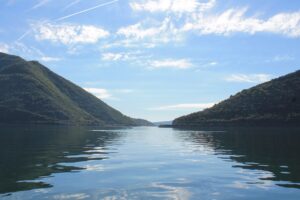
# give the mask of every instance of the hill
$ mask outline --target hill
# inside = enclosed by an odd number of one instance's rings
[[[27,61],[17,56],[0,53],[0,123],[36,123],[59,124],[86,125],[115,125],[128,126],[151,125],[153,124],[145,120],[131,118],[114,109],[99,99],[78,86],[51,71],[47,68],[36,61]]]
[[[166,125],[164,126],[172,125],[172,121],[161,121],[159,122],[153,122],[154,125],[159,126],[163,126]]]
[[[238,126],[251,125],[249,126],[257,125],[261,126],[286,125],[300,125],[300,70],[295,72],[270,81],[240,92],[226,100],[219,103],[211,108],[185,116],[178,118],[173,121],[173,126]]]

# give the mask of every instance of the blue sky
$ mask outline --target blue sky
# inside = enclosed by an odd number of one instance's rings
[[[236,1],[232,0],[114,0],[63,0],[59,1],[49,0],[0,0],[0,51],[18,55],[30,60],[38,60],[52,70],[79,85],[129,116],[143,118],[153,121],[171,120],[177,117],[209,107],[239,91],[299,69],[300,45],[300,0],[281,1],[267,0]]]

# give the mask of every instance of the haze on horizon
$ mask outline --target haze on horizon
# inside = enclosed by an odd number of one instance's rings
[[[20,0],[2,0],[0,16],[0,51],[21,56],[29,60],[38,60],[52,70],[79,85],[127,115],[154,121],[172,120],[177,117],[209,107],[239,91],[299,69],[300,40],[300,2],[296,0],[284,1],[266,0],[262,2],[258,0],[237,2],[233,0],[224,1],[216,0],[130,0],[126,1],[116,0],[108,1],[100,0],[66,0],[58,2],[53,0],[33,0],[24,2]]]

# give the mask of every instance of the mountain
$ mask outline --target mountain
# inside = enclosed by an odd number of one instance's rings
[[[293,73],[289,74],[240,92],[226,100],[208,109],[175,119],[173,122],[173,126],[203,126],[207,127],[216,126],[233,126],[246,125],[253,126],[257,125],[261,126],[286,125],[300,125],[300,70]]]
[[[117,125],[126,126],[153,125],[149,122],[141,119],[134,119],[124,115],[120,112],[109,106],[99,99],[78,86],[51,71],[47,68],[36,61],[27,61],[17,56],[0,53],[0,123],[36,123],[59,124],[84,125]]]
[[[172,121],[161,121],[159,122],[153,122],[154,125],[158,126],[171,125],[172,125]]]

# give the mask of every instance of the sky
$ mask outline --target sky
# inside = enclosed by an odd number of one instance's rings
[[[0,0],[0,52],[18,55],[28,60],[37,60],[55,72],[89,91],[113,107],[130,116],[154,121],[165,121],[210,107],[219,102],[240,91],[300,69],[300,0],[294,0],[253,0],[249,1],[221,0],[59,0]]]

